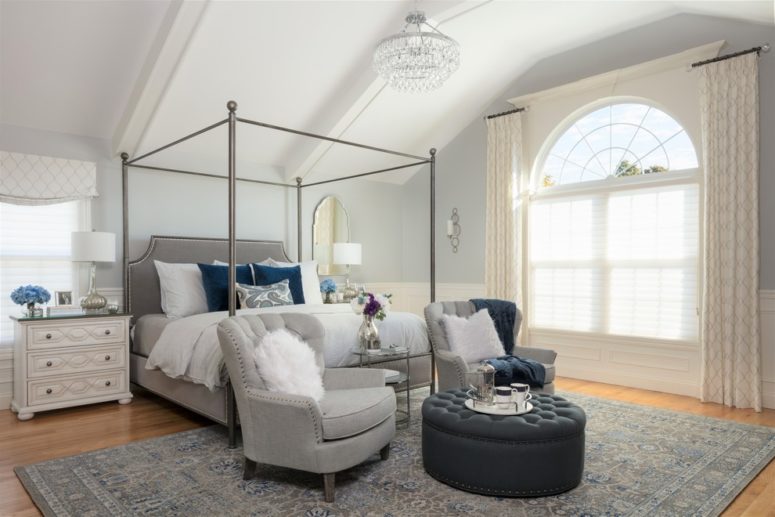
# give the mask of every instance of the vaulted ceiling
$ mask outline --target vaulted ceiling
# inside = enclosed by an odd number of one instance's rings
[[[506,86],[537,61],[558,52],[682,12],[706,14],[769,24],[773,23],[773,1],[564,1],[422,1],[421,6],[445,33],[459,41],[462,50],[460,70],[440,89],[423,95],[393,92],[371,69],[371,53],[377,41],[401,28],[405,14],[415,3],[408,1],[237,1],[183,2],[179,0],[75,2],[76,1],[0,1],[0,123],[112,139],[115,152],[126,151],[136,156],[226,117],[226,100],[239,102],[238,116],[426,156],[430,146],[442,148],[487,107]],[[241,124],[238,128],[238,175],[288,179],[298,176],[316,180],[404,163],[399,159]],[[157,165],[224,174],[226,163],[225,126],[221,127],[151,159]]]

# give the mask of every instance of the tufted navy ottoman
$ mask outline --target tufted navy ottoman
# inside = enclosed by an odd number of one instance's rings
[[[535,394],[532,402],[535,407],[530,413],[519,416],[495,416],[477,413],[464,407],[465,392],[461,390],[451,390],[428,397],[422,405],[422,453],[425,470],[434,478],[456,488],[485,495],[523,497],[547,496],[567,491],[580,484],[584,465],[586,415],[582,409],[558,396]]]

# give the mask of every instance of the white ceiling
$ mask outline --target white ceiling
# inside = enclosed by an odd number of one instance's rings
[[[225,101],[233,99],[239,103],[238,116],[426,156],[431,145],[441,149],[476,117],[517,77],[541,58],[685,11],[773,24],[773,2],[661,1],[472,1],[448,0],[420,3],[445,33],[458,40],[462,47],[461,68],[440,90],[426,94],[400,94],[386,87],[371,69],[371,52],[379,39],[400,29],[404,15],[415,3],[408,1],[242,1],[212,1],[203,12],[185,48],[169,72],[169,81],[156,100],[141,137],[126,151],[135,156],[226,117]],[[130,93],[171,1],[23,2],[0,0],[0,89],[0,122],[112,139],[124,108],[131,110]],[[408,161],[244,125],[238,125],[238,175],[276,179],[303,175],[307,182],[399,164]],[[152,159],[153,164],[224,174],[226,165],[225,126]]]
[[[92,137],[110,138],[114,130],[169,5],[170,0],[138,1],[56,1],[0,0],[0,123]]]

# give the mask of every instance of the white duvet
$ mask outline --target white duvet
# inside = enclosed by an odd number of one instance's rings
[[[212,312],[180,318],[167,324],[150,354],[146,363],[146,369],[159,369],[172,378],[181,378],[207,386],[211,390],[224,385],[225,377],[222,355],[217,335],[217,324],[227,316],[227,312]],[[325,327],[324,355],[326,367],[338,367],[358,363],[358,357],[351,352],[358,347],[357,333],[363,318],[351,312],[350,304],[311,305],[305,304],[258,309],[244,309],[236,312],[241,315],[247,314],[300,312],[316,316]],[[395,344],[408,347],[411,354],[427,353],[430,349],[425,321],[412,313],[390,312],[385,320],[376,322],[382,343],[389,345]]]

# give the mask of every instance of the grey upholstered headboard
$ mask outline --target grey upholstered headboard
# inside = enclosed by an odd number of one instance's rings
[[[127,272],[128,300],[127,311],[134,316],[134,321],[146,314],[161,314],[159,278],[153,260],[171,263],[210,263],[214,260],[228,261],[228,239],[163,236],[152,236],[147,250],[140,258],[129,263]],[[289,261],[281,241],[251,240],[238,240],[236,262],[241,263],[258,262],[267,258],[272,258],[279,261]]]

